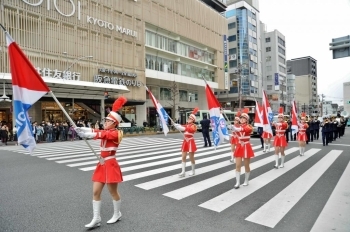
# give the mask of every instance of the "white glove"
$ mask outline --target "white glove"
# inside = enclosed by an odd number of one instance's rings
[[[227,127],[230,131],[231,129],[232,131],[233,127],[232,125],[228,125]]]
[[[241,127],[237,127],[233,126],[232,129],[234,131],[238,132],[242,131],[242,128]]]
[[[184,131],[185,129],[185,127],[184,127],[179,124],[174,124],[175,128],[180,131]]]
[[[92,128],[86,127],[80,127],[80,130],[83,132],[92,132]]]
[[[92,132],[85,132],[85,133],[83,132],[79,132],[78,135],[82,138],[94,138],[96,135],[96,133]]]

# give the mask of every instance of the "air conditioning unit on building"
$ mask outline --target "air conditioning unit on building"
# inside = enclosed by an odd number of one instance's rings
[[[237,55],[235,54],[231,54],[233,55],[229,55],[229,60],[231,61],[232,60],[236,60],[237,59]]]

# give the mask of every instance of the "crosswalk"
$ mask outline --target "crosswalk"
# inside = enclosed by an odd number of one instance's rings
[[[133,185],[146,191],[152,190],[156,193],[177,201],[194,198],[204,194],[201,198],[201,202],[197,205],[199,209],[203,209],[218,213],[224,213],[235,208],[238,202],[245,202],[252,195],[271,185],[275,185],[279,178],[283,178],[289,175],[295,175],[296,177],[268,201],[260,204],[245,218],[245,222],[250,222],[274,229],[290,211],[299,203],[322,176],[329,170],[333,168],[335,162],[340,159],[347,161],[343,165],[343,171],[332,193],[326,202],[321,202],[324,206],[313,226],[312,231],[321,231],[325,228],[333,229],[350,228],[350,184],[347,180],[350,176],[350,167],[348,153],[338,149],[323,151],[321,147],[307,149],[304,156],[299,156],[299,148],[292,144],[286,149],[286,160],[284,168],[273,169],[274,164],[273,147],[266,154],[261,150],[259,145],[253,141],[252,147],[255,152],[255,157],[251,162],[250,168],[253,175],[247,187],[241,186],[238,190],[232,189],[235,183],[234,164],[230,163],[230,143],[221,144],[218,148],[203,148],[203,140],[195,140],[199,150],[195,153],[196,163],[196,175],[192,177],[188,176],[180,179],[177,174],[180,170],[181,155],[180,148],[182,140],[174,138],[154,138],[124,138],[117,152],[117,158],[122,170],[124,182],[132,181]],[[93,172],[97,163],[96,158],[83,141],[40,144],[34,152],[33,156],[42,159],[86,172]],[[22,148],[17,146],[0,147],[0,151],[6,150],[25,155],[29,153]],[[90,140],[90,144],[97,152],[99,149],[99,141]],[[229,186],[223,190],[217,187],[223,185]],[[244,178],[245,167],[241,167],[241,172]],[[310,165],[306,168],[299,168],[306,163]],[[205,198],[207,192],[211,192],[209,199]],[[254,171],[260,172],[254,177]],[[331,225],[324,221],[331,220]],[[188,161],[188,170],[190,165]]]

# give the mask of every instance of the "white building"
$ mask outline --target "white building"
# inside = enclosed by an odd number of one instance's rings
[[[286,113],[290,113],[291,111],[291,103],[294,99],[295,101],[295,90],[296,92],[295,85],[295,75],[293,74],[287,74],[287,96],[286,109]]]
[[[261,29],[261,38],[262,60],[262,72],[264,81],[263,86],[266,91],[268,99],[270,103],[273,112],[276,113],[279,111],[279,107],[284,107],[284,112],[289,112],[286,107],[286,104],[289,102],[287,96],[287,82],[286,57],[285,36],[277,30],[269,32]],[[265,24],[261,23],[261,28],[265,28]],[[294,78],[295,81],[295,75]]]
[[[350,82],[344,82],[343,85],[343,99],[344,107],[344,111],[348,112],[349,115],[350,113]]]

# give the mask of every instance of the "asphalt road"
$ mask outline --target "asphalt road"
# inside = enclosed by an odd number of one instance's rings
[[[108,191],[104,189],[102,197],[101,226],[93,231],[120,231],[124,232],[139,231],[153,232],[178,231],[228,231],[288,231],[295,232],[308,231],[320,223],[315,223],[325,207],[328,213],[336,213],[340,209],[333,206],[324,207],[332,198],[332,192],[336,189],[348,194],[344,204],[350,204],[349,183],[345,188],[337,185],[345,170],[349,169],[350,151],[350,138],[348,130],[344,138],[324,147],[320,140],[308,144],[306,151],[311,150],[304,157],[300,157],[296,142],[290,142],[288,148],[291,152],[287,156],[284,169],[273,169],[274,161],[273,152],[262,153],[260,147],[255,147],[257,156],[252,161],[252,167],[249,186],[232,191],[235,182],[234,165],[229,163],[229,145],[221,144],[216,151],[212,148],[202,148],[201,133],[196,134],[198,149],[196,170],[200,170],[196,176],[177,180],[181,161],[179,149],[181,145],[181,134],[142,136],[123,139],[120,149],[120,160],[125,180],[119,188],[122,199],[122,220],[111,226],[105,223],[112,215],[113,206]],[[88,151],[82,141],[39,144],[33,156],[27,155],[23,149],[17,146],[0,146],[0,231],[24,231],[28,232],[51,231],[85,231],[84,225],[90,222],[92,217],[92,184],[91,179],[92,171],[84,171],[84,168],[94,167],[94,164],[80,165],[81,162],[95,161],[92,155],[84,156]],[[335,216],[327,223],[336,231],[350,231],[345,229],[348,224]],[[167,178],[173,182],[145,190],[150,181],[157,181],[163,178]],[[235,197],[214,201],[226,193]],[[252,138],[253,147],[261,144],[257,138]],[[350,214],[350,207],[342,211],[344,217]],[[270,220],[276,223],[273,227],[263,224]],[[294,191],[302,196],[296,200],[296,195],[287,196]],[[151,175],[144,173],[162,169],[165,169]],[[200,172],[210,165],[214,165],[213,169]],[[243,196],[242,192],[251,190],[250,194]],[[271,180],[265,179],[268,174],[273,176]],[[224,209],[214,210],[219,204]],[[98,142],[90,142],[97,148]],[[190,165],[187,161],[187,173]],[[270,213],[264,213],[264,207]],[[292,168],[292,161],[297,163]],[[240,179],[243,184],[244,174]],[[218,163],[222,166],[214,168]],[[292,205],[285,204],[295,201]],[[232,199],[237,202],[231,203]]]

